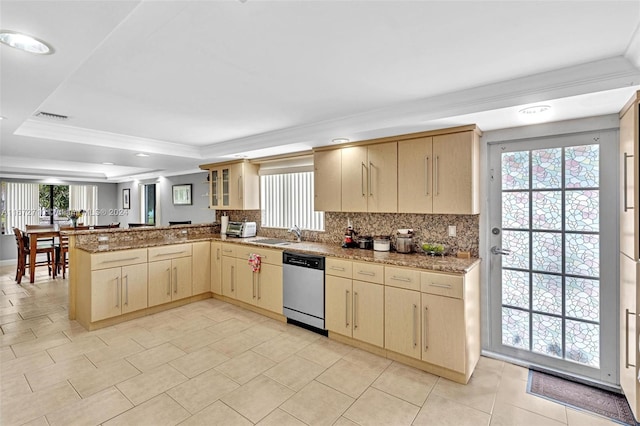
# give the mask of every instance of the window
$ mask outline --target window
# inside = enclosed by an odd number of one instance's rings
[[[324,231],[324,212],[314,212],[314,175],[312,171],[304,172],[280,173],[264,175],[260,176],[261,208],[261,225],[264,227],[289,228],[296,225],[303,229],[317,231]]]
[[[151,225],[155,225],[156,221],[156,184],[144,184],[143,203],[144,211],[143,223]]]
[[[98,207],[98,188],[94,185],[69,185],[69,191],[68,206],[69,210],[85,210],[82,221],[84,225],[94,225],[98,224],[98,216],[99,212]]]
[[[39,185],[30,183],[3,182],[3,188],[4,192],[3,196],[4,208],[2,212],[3,216],[3,232],[6,234],[13,234],[13,228],[25,229],[27,224],[38,224],[40,215],[39,196]]]
[[[65,185],[55,185],[39,184],[39,200],[40,214],[39,223],[43,225],[69,221],[68,220],[67,215],[69,208],[69,201],[70,197],[69,190],[69,186]]]

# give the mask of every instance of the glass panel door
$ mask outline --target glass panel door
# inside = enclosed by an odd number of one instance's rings
[[[605,279],[601,267],[601,213],[603,188],[601,184],[601,144],[599,138],[586,138],[582,136],[560,140],[502,144],[490,147],[491,179],[491,298],[491,350],[545,367],[602,381],[615,382],[615,348],[603,348],[601,337],[606,330],[615,333],[616,304],[608,303],[609,312],[603,308],[601,291],[607,291],[607,301],[616,298],[615,276]],[[607,371],[603,378],[603,365]]]
[[[212,170],[211,172],[212,194],[212,205],[214,206],[218,206],[218,201],[219,197],[218,193],[219,189],[219,174],[218,170]]]
[[[230,187],[230,180],[229,182],[230,176],[230,171],[227,167],[226,169],[222,169],[222,206],[226,206],[225,207],[230,205],[230,197],[229,193]]]

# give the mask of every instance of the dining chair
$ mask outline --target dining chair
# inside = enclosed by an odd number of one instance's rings
[[[111,225],[109,224],[105,225],[96,225],[90,226],[90,229],[107,229],[111,228]]]
[[[69,250],[69,239],[68,235],[60,234],[59,244],[57,248],[56,258],[58,259],[57,264],[58,270],[62,269],[62,276],[64,280],[66,277],[66,270],[68,266],[68,259],[67,255]],[[86,226],[60,226],[60,231],[68,231],[87,230],[91,227],[84,225]]]
[[[38,256],[36,255],[46,253],[48,259],[39,261],[36,259],[35,266],[47,266],[49,270],[49,275],[55,278],[56,274],[55,255],[55,249],[53,244],[47,245],[39,245],[37,248],[35,253],[31,253],[29,239],[22,231],[17,228],[13,228],[17,246],[18,256],[15,282],[16,280],[19,285],[23,276],[25,276],[27,268],[27,259],[31,256]]]
[[[128,225],[129,228],[142,227],[151,226],[155,226],[154,224],[140,223],[131,223],[133,222],[128,223]]]
[[[193,222],[190,220],[186,220],[184,221],[169,221],[169,226],[179,225],[190,224]]]

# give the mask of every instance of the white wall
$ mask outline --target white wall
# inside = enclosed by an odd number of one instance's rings
[[[141,213],[141,196],[144,184],[156,184],[156,226],[167,226],[170,221],[178,221],[191,220],[193,224],[200,223],[213,223],[215,216],[215,210],[208,209],[208,185],[206,181],[207,173],[203,171],[199,173],[159,178],[150,180],[126,182],[118,185],[118,208],[122,209],[122,189],[130,188],[130,199],[131,209],[123,210],[123,214],[120,218],[121,227],[126,227],[129,222],[142,222]],[[172,185],[182,185],[185,184],[192,184],[192,205],[173,205],[172,196]]]

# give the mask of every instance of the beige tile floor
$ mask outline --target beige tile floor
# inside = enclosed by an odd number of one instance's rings
[[[13,279],[15,267],[1,267],[0,272],[0,405],[2,425],[261,425],[599,425],[614,424],[608,420],[559,405],[526,393],[527,369],[483,357],[469,383],[465,386],[341,344],[297,327],[278,322],[217,300],[211,299],[89,333],[67,317],[67,280],[49,280],[45,272],[39,272],[35,284],[16,285]]]

